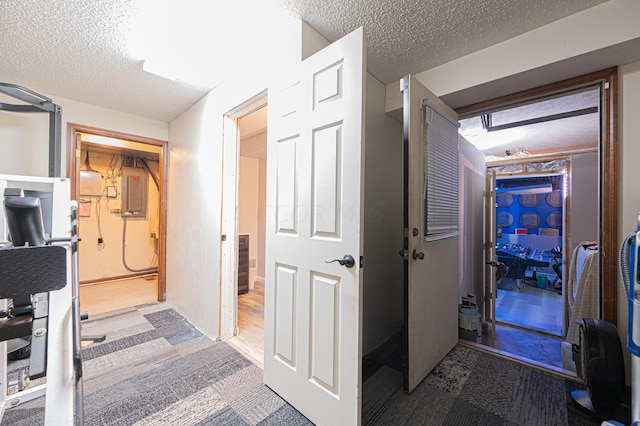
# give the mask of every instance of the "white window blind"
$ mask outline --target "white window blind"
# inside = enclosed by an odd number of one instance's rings
[[[423,162],[424,172],[424,220],[425,240],[436,240],[458,235],[458,123],[443,115],[430,100],[424,100],[425,120],[423,139],[423,146],[424,158]]]

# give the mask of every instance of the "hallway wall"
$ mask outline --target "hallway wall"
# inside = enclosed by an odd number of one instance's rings
[[[167,301],[179,312],[211,338],[217,338],[220,334],[220,279],[221,251],[225,242],[221,242],[221,225],[223,158],[223,119],[225,114],[266,89],[272,79],[278,78],[282,71],[294,66],[301,58],[301,22],[290,16],[272,16],[267,20],[264,13],[252,28],[253,34],[246,34],[237,41],[238,61],[228,64],[228,78],[197,103],[170,124],[170,164],[167,235]]]
[[[0,165],[0,173],[36,176],[48,176],[48,171],[49,130],[48,123],[48,114],[29,114],[0,111]],[[162,140],[169,140],[169,123],[95,106],[56,96],[45,94],[62,107],[62,129],[61,133],[62,149],[62,175],[66,177],[66,163],[67,123],[73,123]],[[31,90],[38,91],[38,87],[30,87]]]

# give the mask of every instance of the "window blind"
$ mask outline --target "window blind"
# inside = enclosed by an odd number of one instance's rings
[[[430,100],[424,100],[425,122],[423,136],[423,147],[424,157],[423,161],[424,175],[423,195],[424,201],[424,235],[426,240],[436,240],[458,235],[458,130],[458,123],[443,115]]]

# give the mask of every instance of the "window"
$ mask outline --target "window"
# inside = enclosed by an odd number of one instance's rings
[[[423,106],[425,113],[425,121],[423,137],[424,196],[425,240],[429,241],[436,240],[458,235],[458,125],[457,121],[447,117],[429,100],[423,100]]]

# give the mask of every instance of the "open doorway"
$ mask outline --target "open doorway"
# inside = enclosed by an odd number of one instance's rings
[[[475,145],[486,155],[488,191],[496,197],[486,208],[486,237],[487,261],[494,265],[488,268],[485,291],[484,319],[499,323],[486,328],[482,340],[485,345],[522,359],[560,370],[572,370],[570,347],[572,315],[583,309],[574,305],[579,282],[569,274],[576,250],[587,245],[597,247],[592,275],[583,280],[592,296],[590,316],[615,320],[615,315],[607,301],[616,290],[606,279],[616,268],[598,255],[603,248],[615,246],[615,239],[607,237],[615,226],[606,219],[615,203],[615,190],[608,187],[615,176],[615,142],[612,127],[615,72],[605,71],[461,109],[461,124],[468,129],[474,126],[483,140]]]
[[[223,290],[234,302],[228,307],[233,319],[230,323],[223,318],[222,323],[223,330],[227,330],[228,342],[259,366],[263,367],[264,353],[264,309],[265,257],[267,118],[266,96],[263,95],[244,104],[226,116],[225,125],[225,135],[231,135],[225,142],[224,200],[222,218],[224,233],[229,244],[223,246]],[[229,264],[224,263],[225,259],[230,260]]]
[[[566,168],[559,173],[543,174],[524,177],[500,177],[496,179],[496,206],[490,206],[496,209],[497,244],[496,249],[497,260],[501,266],[507,268],[506,275],[497,282],[495,321],[555,336],[562,336],[563,326],[562,291],[562,256],[563,238],[566,233],[564,201],[566,197],[565,191]]]
[[[71,125],[69,130],[71,151],[76,153],[75,158],[68,163],[68,174],[71,178],[73,198],[78,202],[80,236],[82,240],[79,247],[80,301],[82,308],[92,314],[107,312],[164,299],[164,251],[166,212],[164,208],[166,197],[164,179],[166,175],[164,150],[167,144],[159,141],[108,132],[96,129]]]

